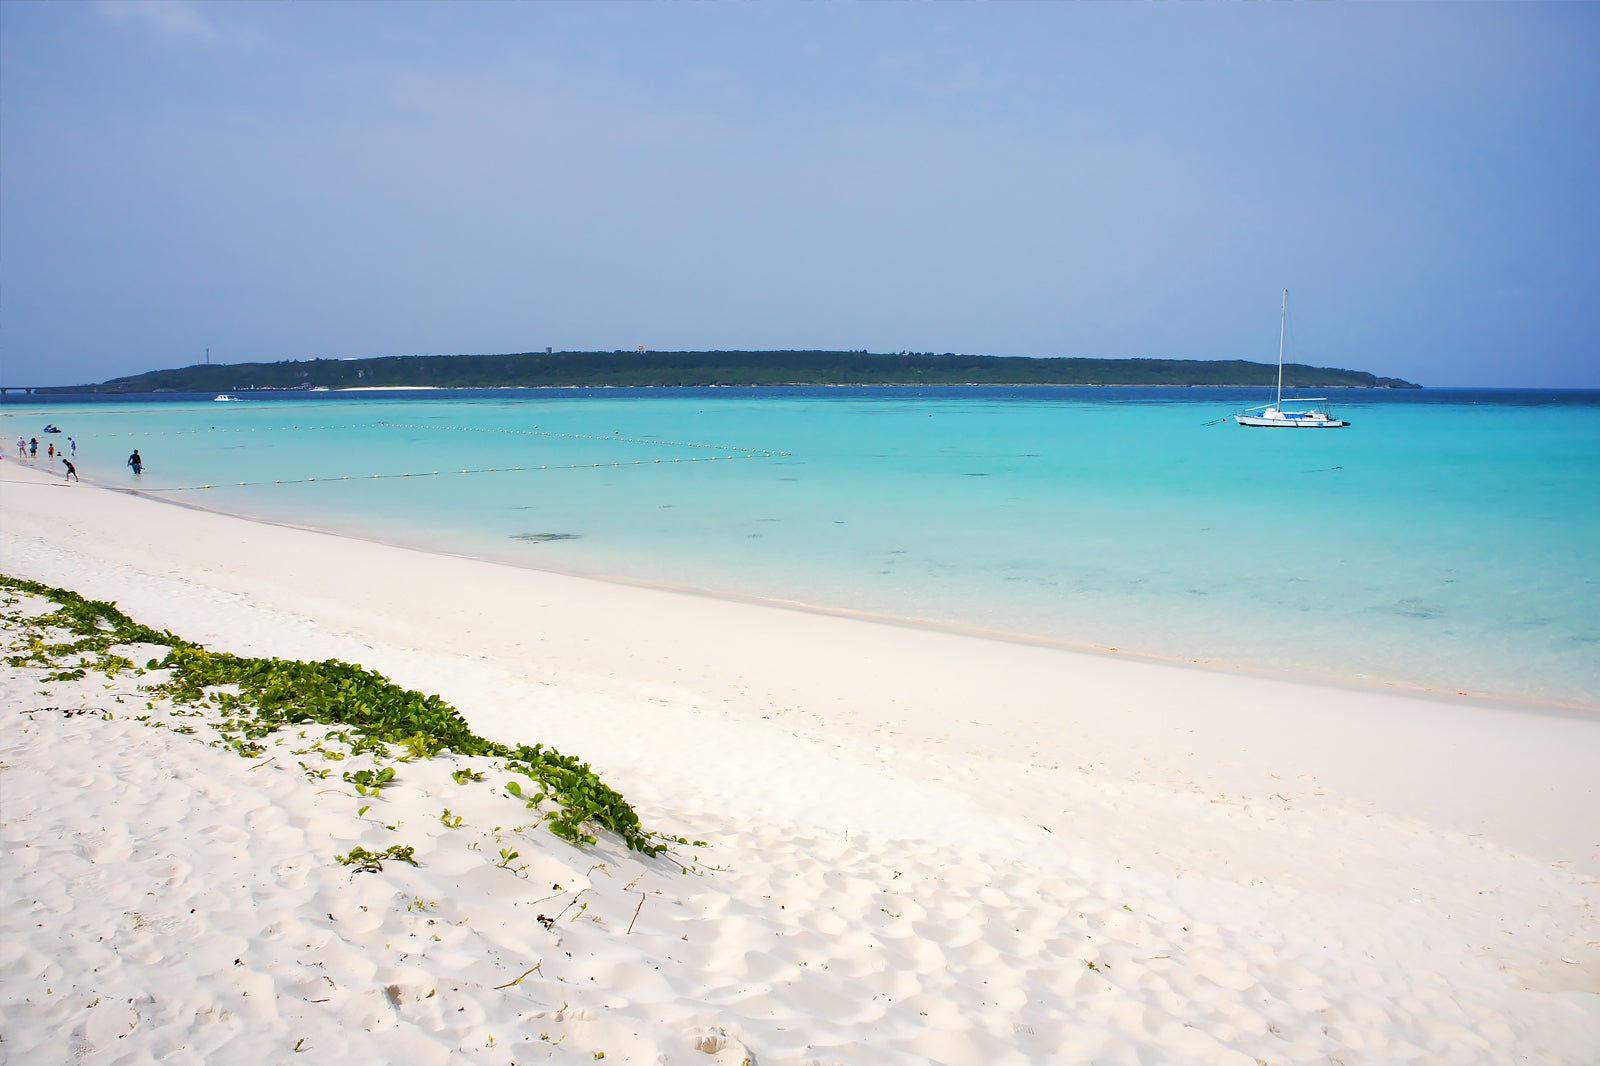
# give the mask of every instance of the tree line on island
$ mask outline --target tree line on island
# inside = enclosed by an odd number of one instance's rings
[[[444,388],[655,386],[860,385],[1106,385],[1267,386],[1276,382],[1277,365],[1235,360],[1043,358],[921,353],[876,354],[863,351],[548,352],[492,355],[420,355],[349,359],[321,359],[221,365],[203,364],[112,379],[101,384],[38,390],[57,392],[130,393],[161,392],[222,392],[257,389],[425,387]],[[1413,383],[1360,371],[1284,364],[1284,385],[1298,387],[1418,388]]]

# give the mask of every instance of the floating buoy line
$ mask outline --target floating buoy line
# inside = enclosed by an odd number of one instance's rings
[[[619,432],[608,435],[547,431],[539,428],[523,429],[436,425],[381,422],[335,425],[299,425],[276,427],[235,427],[230,430],[216,428],[93,434],[80,438],[84,440],[123,437],[146,439],[156,437],[196,435],[216,433],[265,433],[288,432],[298,433],[340,430],[383,428],[448,432],[514,435],[671,447],[710,449],[729,452],[749,453],[761,457],[787,456],[791,453],[776,450],[697,442],[624,437]]]
[[[128,436],[143,439],[161,436],[178,436],[225,432],[241,433],[304,432],[375,428],[515,435],[665,447],[714,450],[722,454],[603,462],[506,466],[279,479],[151,488],[144,491],[163,492],[202,491],[225,487],[245,487],[494,474],[529,473],[569,470],[626,468],[734,460],[789,457],[792,453],[777,450],[686,441],[670,441],[620,436],[620,432],[607,435],[549,431],[538,428],[524,429],[448,426],[386,422],[331,426],[235,427],[231,430],[174,430],[149,433],[98,434],[94,437]]]
[[[746,454],[662,458],[643,460],[525,466],[475,468],[363,475],[345,475],[249,482],[243,481],[215,485],[209,484],[144,489],[153,492],[178,492],[207,490],[222,487],[254,487],[266,485],[282,485],[436,477],[483,474],[499,474],[573,470],[623,468],[684,463],[706,463],[724,460],[778,457],[789,453],[752,451]]]

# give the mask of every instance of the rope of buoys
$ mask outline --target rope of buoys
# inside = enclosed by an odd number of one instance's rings
[[[602,469],[660,465],[672,463],[705,463],[723,460],[767,458],[789,454],[752,449],[745,454],[659,458],[651,460],[613,461],[605,463],[500,467],[455,470],[332,476],[233,482],[220,485],[209,484],[167,487],[144,487],[143,492],[182,492],[212,490],[216,488],[253,487],[393,479],[492,474],[531,473],[557,470]]]
[[[170,430],[91,433],[81,439],[115,438],[121,436],[142,438],[209,434],[218,432],[253,433],[293,432],[297,433],[384,428],[414,430],[516,435],[672,447],[737,451],[774,455],[790,454],[770,449],[686,441],[669,441],[647,438],[624,437],[617,433],[607,435],[543,430],[536,426],[531,429],[379,422],[330,425],[300,425],[269,427],[244,427]]]

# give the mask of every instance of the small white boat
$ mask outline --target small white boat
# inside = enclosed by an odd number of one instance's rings
[[[1308,407],[1297,410],[1284,410],[1282,392],[1284,339],[1286,323],[1287,292],[1285,288],[1280,321],[1280,340],[1276,397],[1273,403],[1246,409],[1233,416],[1238,425],[1249,427],[1284,428],[1346,428],[1350,423],[1332,416],[1325,407]],[[1326,398],[1290,398],[1292,404],[1327,404]]]
[[[1250,427],[1329,428],[1342,428],[1351,425],[1348,421],[1335,418],[1326,411],[1314,408],[1298,411],[1283,411],[1272,405],[1252,408],[1234,415],[1238,425]],[[1317,402],[1322,398],[1302,398],[1294,402]]]
[[[239,398],[226,394],[220,394],[214,397],[214,402],[240,402]]]

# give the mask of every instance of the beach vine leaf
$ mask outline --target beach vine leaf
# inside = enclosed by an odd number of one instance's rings
[[[353,848],[349,853],[335,856],[336,861],[343,865],[355,865],[355,872],[377,872],[382,870],[382,864],[384,860],[402,861],[414,866],[418,865],[414,857],[414,845],[392,845],[381,852],[374,852],[359,846]]]

